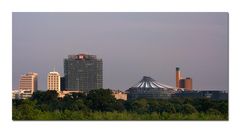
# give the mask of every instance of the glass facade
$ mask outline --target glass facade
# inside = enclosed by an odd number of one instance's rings
[[[102,63],[102,59],[96,59],[98,58],[94,55],[79,54],[77,55],[69,55],[67,59],[64,59],[64,65],[65,85],[65,89],[71,91],[82,91],[87,92],[91,90],[96,89],[102,88],[103,84]]]

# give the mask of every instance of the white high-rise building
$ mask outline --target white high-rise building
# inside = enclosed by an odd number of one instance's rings
[[[48,73],[47,84],[48,90],[54,90],[58,92],[60,92],[60,74],[58,72],[52,71],[54,72],[50,72]]]
[[[19,87],[19,89],[23,94],[24,92],[24,96],[26,93],[26,98],[28,97],[32,97],[30,96],[34,93],[33,92],[37,91],[38,79],[38,74],[33,72],[28,72],[27,74],[21,75]]]

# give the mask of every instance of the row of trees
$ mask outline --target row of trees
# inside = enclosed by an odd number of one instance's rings
[[[57,92],[53,91],[40,92],[40,91],[34,93],[32,98],[24,100],[13,100],[13,120],[49,120],[47,119],[56,120],[62,120],[66,119],[73,120],[92,120],[96,119],[101,120],[107,119],[114,120],[114,119],[133,120],[143,119],[146,120],[150,119],[154,120],[165,119],[219,119],[228,119],[228,101],[226,100],[195,99],[181,98],[173,98],[168,100],[154,99],[148,99],[126,100],[128,101],[120,100],[116,100],[112,95],[111,90],[107,89],[99,89],[90,91],[87,95],[80,93],[74,93],[70,95],[67,95],[63,98],[58,98]]]

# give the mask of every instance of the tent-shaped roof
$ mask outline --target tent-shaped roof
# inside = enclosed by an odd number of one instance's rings
[[[175,89],[177,88],[168,85],[162,84],[156,81],[150,77],[144,76],[143,76],[142,80],[132,87],[137,88],[156,88],[171,89]]]

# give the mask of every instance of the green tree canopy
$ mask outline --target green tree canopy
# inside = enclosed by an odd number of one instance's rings
[[[114,110],[114,106],[116,102],[116,100],[112,94],[112,91],[109,89],[98,89],[96,90],[92,90],[88,93],[87,98],[89,107],[93,110],[100,111],[112,111]]]

